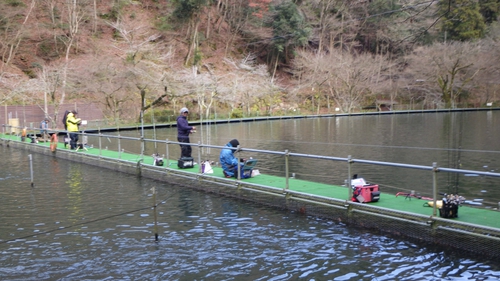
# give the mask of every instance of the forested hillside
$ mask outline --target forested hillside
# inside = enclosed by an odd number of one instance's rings
[[[392,0],[149,0],[2,0],[0,6],[0,105],[36,104],[44,109],[46,104],[56,105],[71,102],[90,102],[99,104],[108,120],[137,120],[141,110],[169,114],[186,105],[205,118],[224,112],[235,117],[300,112],[354,112],[383,103],[404,109],[441,108],[494,105],[499,104],[500,28],[498,21],[500,0],[456,0],[452,1]],[[54,121],[58,118],[54,112],[46,112]]]

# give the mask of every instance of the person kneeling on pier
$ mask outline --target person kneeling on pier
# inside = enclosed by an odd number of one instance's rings
[[[227,148],[222,149],[220,155],[220,162],[223,169],[224,176],[227,178],[238,177],[238,167],[242,168],[244,164],[244,159],[242,159],[242,162],[238,162],[238,158],[235,157],[234,154],[237,150],[230,148],[236,148],[239,146],[239,142],[236,138],[227,143],[226,146]],[[241,169],[241,178],[247,178],[251,176],[245,176]]]

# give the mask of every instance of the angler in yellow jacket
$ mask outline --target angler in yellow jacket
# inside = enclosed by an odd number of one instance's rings
[[[81,125],[81,119],[77,117],[77,112],[74,110],[69,113],[68,113],[66,122],[67,128],[68,133],[69,131],[70,141],[70,148],[73,150],[77,148],[77,143],[79,139],[78,135],[79,127],[80,123]]]

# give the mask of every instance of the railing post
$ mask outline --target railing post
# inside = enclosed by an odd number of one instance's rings
[[[141,152],[140,156],[142,160],[144,158],[145,146],[145,140],[143,134],[140,139],[141,143]]]
[[[437,166],[437,162],[433,162],[432,168],[433,167],[432,171],[433,173],[433,216],[436,216],[437,214],[437,208],[436,204],[438,192],[437,194],[437,172],[439,172],[439,170]]]
[[[346,182],[346,186],[348,189],[348,196],[347,200],[350,200],[352,197],[351,179],[351,166],[353,161],[352,160],[352,156],[350,155],[348,155],[348,160],[347,158],[348,166],[348,178]]]
[[[236,155],[238,155],[237,160],[238,158],[237,169],[237,179],[240,180],[241,180],[240,167],[240,145],[238,145],[236,150],[238,154]]]
[[[102,156],[102,135],[99,131],[99,156]]]
[[[285,189],[288,190],[289,188],[289,156],[289,151],[287,150],[285,150],[285,172],[286,184]]]
[[[118,134],[118,151],[119,159],[121,159],[121,156],[122,152],[121,147],[120,134]]]
[[[201,143],[202,142],[198,141],[198,157],[199,169],[199,173],[201,174],[203,173],[202,168],[201,152]]]
[[[169,141],[170,140],[166,139],[166,168],[170,166],[169,159],[169,149],[168,145]]]

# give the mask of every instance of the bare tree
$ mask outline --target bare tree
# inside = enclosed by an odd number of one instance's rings
[[[123,63],[113,58],[100,59],[96,58],[90,65],[88,68],[78,74],[85,81],[86,81],[84,90],[89,93],[93,93],[96,98],[96,101],[102,104],[105,108],[104,113],[106,117],[113,120],[117,124],[122,117],[133,117],[124,115],[122,114],[129,112],[131,107],[133,107],[134,87],[129,78],[129,73],[126,67],[123,67]]]
[[[67,29],[65,44],[66,48],[64,60],[64,65],[62,70],[61,83],[62,81],[61,90],[61,95],[59,100],[59,104],[63,104],[66,96],[68,72],[69,65],[70,59],[70,52],[77,38],[79,32],[80,24],[83,19],[84,15],[82,7],[85,3],[83,1],[75,0],[69,0],[64,3],[66,11]]]
[[[342,32],[344,17],[347,11],[347,7],[343,1],[335,0],[314,0],[309,3],[315,12],[314,16],[310,16],[311,21],[313,21],[316,27],[314,30],[314,36],[317,41],[317,52],[321,53],[326,50],[333,49],[336,40]]]
[[[500,93],[500,82],[498,78],[500,75],[500,40],[500,23],[496,23],[491,25],[488,36],[484,39],[480,41],[481,47],[481,51],[475,60],[476,66],[482,69],[477,75],[476,79],[474,79],[474,87],[471,87],[474,94],[473,97],[475,102],[480,105],[491,104],[498,100],[498,93]]]
[[[267,66],[257,63],[255,54],[248,54],[238,62],[236,62],[228,58],[223,60],[231,67],[231,71],[227,73],[223,73],[219,74],[219,78],[218,95],[221,102],[229,105],[232,111],[239,107],[245,107],[247,114],[250,114],[251,108],[259,102],[262,102],[262,98],[268,95],[271,95],[280,88],[273,82],[267,70]],[[267,108],[271,108],[269,104]]]
[[[340,107],[343,112],[351,113],[355,108],[359,108],[364,98],[371,93],[370,86],[376,76],[376,72],[377,68],[375,59],[369,54],[353,55],[348,54],[341,55],[337,55],[334,60],[339,62],[331,74],[331,78],[326,81],[329,86],[330,94]]]
[[[423,86],[429,87],[434,92],[440,93],[440,97],[446,108],[455,108],[459,99],[469,92],[469,86],[472,86],[474,80],[482,68],[477,63],[481,49],[481,43],[459,42],[453,42],[451,43],[441,43],[426,47],[421,47],[416,50],[411,57],[412,70],[416,80],[425,82]]]
[[[23,15],[19,14],[12,14],[10,19],[2,13],[3,23],[7,26],[3,26],[4,33],[0,39],[0,49],[2,60],[0,64],[0,80],[4,76],[5,68],[9,67],[17,52],[25,33],[28,29],[28,21],[36,4],[36,0],[31,0],[30,4],[27,8],[27,10],[24,14],[24,19],[20,25],[16,25],[16,17]]]
[[[133,85],[123,89],[118,89],[115,85],[113,92],[127,91],[138,90],[141,104],[139,109],[143,112],[153,106],[157,106],[166,103],[165,98],[169,96],[168,89],[175,91],[175,86],[171,87],[174,83],[173,73],[168,64],[174,52],[171,48],[164,49],[154,43],[161,36],[151,31],[150,27],[141,25],[137,26],[133,21],[129,21],[126,17],[120,15],[115,23],[108,22],[121,36],[121,40],[116,40],[113,45],[121,59],[121,74],[116,77],[126,77],[126,83]],[[127,95],[119,94],[122,98]],[[119,100],[115,98],[115,103]]]
[[[53,121],[53,127],[57,123],[60,104],[57,100],[56,96],[57,90],[60,86],[60,78],[61,74],[60,72],[59,65],[56,64],[52,65],[48,64],[38,71],[37,75],[37,79],[39,82],[40,87],[39,90],[43,92],[44,97],[44,101],[43,110],[46,118],[52,116],[48,111],[48,104],[54,104],[55,108],[53,118],[49,118]]]
[[[42,3],[44,3],[48,12],[50,20],[50,22],[53,38],[54,43],[54,47],[53,49],[57,52],[58,52],[58,48],[59,40],[57,39],[59,34],[58,29],[59,24],[58,19],[57,10],[58,12],[57,0],[43,0]]]
[[[3,83],[4,86],[1,92],[0,100],[0,104],[9,102],[14,103],[16,103],[21,100],[21,102],[24,98],[22,95],[26,92],[23,85],[24,85],[25,81],[22,77],[16,76],[9,76],[9,78],[19,78],[17,79],[9,79],[7,83]]]
[[[310,52],[302,51],[297,53],[297,57],[294,63],[294,68],[299,81],[299,87],[305,91],[310,93],[310,97],[328,95],[333,99],[342,112],[351,113],[355,108],[359,108],[366,97],[372,93],[371,87],[381,75],[379,71],[381,58],[367,54],[350,54],[345,52],[337,51],[327,54],[313,54]]]
[[[271,0],[255,0],[251,1],[247,0],[225,0],[219,2],[217,6],[220,10],[221,18],[219,22],[218,31],[220,31],[223,22],[227,23],[228,27],[231,31],[228,40],[226,40],[225,55],[227,55],[233,46],[232,46],[237,37],[240,36],[243,30],[248,27],[249,22],[253,19],[262,17],[261,11],[266,10]]]

